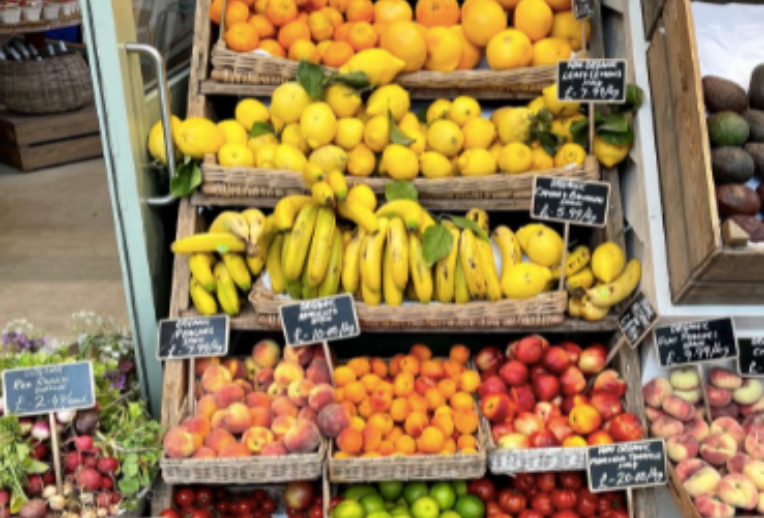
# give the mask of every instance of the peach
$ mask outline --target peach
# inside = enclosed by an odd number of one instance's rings
[[[288,387],[283,387],[278,384],[274,382],[268,387],[266,394],[270,397],[272,401],[276,398],[280,396],[288,396]]]
[[[721,417],[714,420],[711,425],[710,430],[710,434],[721,433],[726,433],[732,436],[738,444],[742,443],[746,435],[742,427],[734,418],[728,417]]]
[[[263,391],[267,389],[273,384],[274,380],[274,370],[271,368],[264,368],[257,372],[253,380],[255,389]]]
[[[245,396],[252,392],[253,390],[253,386],[249,381],[242,379],[236,379],[235,378],[234,383],[243,389]]]
[[[706,417],[706,413],[704,405],[700,404],[696,405],[695,406],[695,419],[699,419],[704,420]]]
[[[482,381],[478,388],[478,394],[481,399],[490,394],[507,394],[507,386],[504,380],[498,376],[493,376],[483,381]]]
[[[318,413],[313,409],[308,406],[301,408],[297,416],[297,420],[306,420],[316,422],[318,417]]]
[[[541,418],[545,425],[549,423],[551,419],[558,417],[562,415],[559,407],[555,405],[550,402],[542,402],[537,403],[534,408],[533,413]]]
[[[207,394],[198,400],[197,405],[196,414],[200,416],[206,417],[207,419],[211,419],[215,412],[219,410],[215,403],[213,395]]]
[[[764,461],[747,458],[742,467],[741,473],[748,477],[754,484],[759,491],[764,491]],[[738,455],[745,457],[744,455],[740,454]]]
[[[690,496],[695,497],[705,494],[711,494],[715,492],[721,480],[721,476],[715,467],[710,466],[705,466],[692,473],[682,484]]]
[[[712,367],[709,373],[709,383],[715,387],[730,390],[734,390],[738,388],[742,385],[743,381],[742,377],[737,373],[728,369],[720,367]]]
[[[262,427],[252,427],[245,431],[241,441],[253,453],[257,454],[261,453],[265,446],[273,442],[274,438],[271,431]]]
[[[560,376],[560,384],[563,395],[567,396],[576,395],[582,393],[586,386],[586,380],[581,370],[575,366],[569,366]]]
[[[673,394],[673,388],[666,378],[656,377],[643,387],[642,391],[645,402],[648,406],[658,409],[662,407],[663,401],[669,396]]]
[[[242,403],[234,403],[226,409],[223,419],[223,427],[231,433],[234,434],[239,434],[244,432],[248,428],[252,426],[252,420],[249,408]]]
[[[729,404],[732,400],[732,391],[728,389],[724,389],[709,385],[706,390],[706,396],[709,406],[714,407],[721,407]]]
[[[350,417],[343,407],[339,404],[333,403],[323,408],[318,414],[316,421],[319,431],[325,436],[331,438],[335,438],[346,428],[350,426]]]
[[[753,459],[760,460],[764,460],[764,425],[755,425],[747,435],[744,441],[744,449]]]
[[[224,361],[223,365],[228,369],[231,374],[232,378],[235,380],[239,379],[246,380],[247,376],[247,372],[245,363],[241,360],[236,358],[229,358]]]
[[[680,481],[683,482],[690,478],[694,473],[705,467],[710,467],[710,465],[703,460],[698,458],[688,458],[681,461],[675,466],[675,470]]]
[[[585,435],[598,429],[602,423],[602,418],[593,406],[587,404],[583,404],[574,407],[569,414],[569,424],[571,428],[576,434]]]
[[[552,346],[545,350],[540,361],[540,365],[549,372],[555,374],[561,374],[572,365],[567,352],[563,348],[556,346]]]
[[[728,473],[742,473],[744,467],[746,463],[753,460],[749,456],[743,453],[738,452],[729,459],[727,461],[725,465]]]
[[[164,450],[169,457],[174,459],[187,458],[194,454],[196,450],[196,440],[193,433],[183,426],[179,426],[169,430],[164,439]]]
[[[248,407],[253,408],[257,407],[270,408],[271,404],[271,399],[266,393],[262,392],[253,392],[246,395],[245,399],[245,403]]]
[[[716,433],[708,436],[701,442],[700,451],[700,456],[710,464],[716,466],[723,466],[738,450],[737,443],[732,435],[724,433]]]
[[[216,452],[210,448],[203,446],[196,451],[192,457],[193,458],[197,459],[212,458],[216,458],[217,456]]]
[[[673,395],[682,399],[688,402],[693,405],[701,402],[701,392],[700,388],[696,388],[689,390],[675,390]]]
[[[660,417],[651,423],[650,428],[651,436],[666,438],[683,433],[684,429],[683,423],[671,417],[665,416],[667,417]]]
[[[550,401],[560,395],[561,387],[561,379],[554,375],[548,373],[539,375],[533,378],[531,382],[534,394],[537,400],[546,401]]]
[[[304,379],[305,372],[301,365],[297,362],[286,360],[281,360],[275,368],[274,373],[274,382],[283,387],[288,387],[292,382]]]
[[[562,443],[566,439],[574,435],[574,434],[568,423],[568,418],[560,416],[552,418],[547,425],[547,429],[554,434],[558,442]]]
[[[513,423],[515,431],[529,436],[534,433],[545,429],[544,421],[538,415],[528,412],[523,412],[515,419]]]
[[[494,444],[498,444],[499,440],[506,435],[511,433],[515,433],[514,427],[512,423],[499,423],[491,426],[491,436],[493,440]],[[566,421],[567,426],[567,418]]]
[[[609,392],[603,392],[597,391],[592,394],[590,398],[590,403],[598,412],[604,420],[608,420],[624,412],[623,409],[620,398],[614,394]]]
[[[308,405],[309,397],[311,391],[314,387],[314,383],[310,380],[303,379],[297,380],[291,383],[288,388],[288,396],[291,402],[297,406],[302,407]]]
[[[532,411],[536,403],[536,399],[532,389],[528,384],[520,387],[514,387],[510,388],[508,394],[510,399],[510,403],[514,406],[517,411]]]
[[[245,367],[247,374],[247,380],[254,381],[256,374],[264,368],[255,362],[253,358],[249,357],[244,360]]]
[[[761,424],[764,424],[764,414],[751,414],[753,415],[746,416],[742,423],[743,428],[746,434],[750,433],[754,426]]]
[[[672,386],[676,390],[689,390],[697,388],[700,386],[700,380],[697,369],[694,367],[679,367],[681,368],[676,368],[671,371],[669,380]]]
[[[315,358],[311,363],[306,372],[306,378],[313,382],[316,385],[324,383],[325,384],[332,384],[332,379],[331,374],[325,359],[321,358]]]
[[[616,416],[606,423],[604,428],[613,438],[615,442],[625,442],[641,440],[645,436],[645,431],[642,426],[641,420],[631,413],[624,413]]]
[[[508,396],[504,394],[491,394],[481,401],[481,409],[485,417],[492,422],[504,422],[512,416],[513,412],[513,406],[512,402]]]
[[[696,457],[699,450],[699,444],[696,438],[688,434],[685,433],[680,435],[670,437],[666,442],[666,451],[669,458],[674,462],[679,462],[686,459]]]
[[[507,349],[506,356],[517,360],[527,365],[531,365],[540,361],[544,352],[549,346],[548,341],[539,335],[531,335],[510,344]]]
[[[257,364],[265,368],[274,368],[278,362],[281,355],[281,349],[273,340],[269,340],[262,340],[256,344],[253,348],[251,356]]]
[[[214,393],[228,383],[232,382],[232,377],[230,371],[223,366],[222,365],[211,365],[205,370],[201,380],[201,386],[206,393]]]
[[[211,427],[214,431],[214,429],[223,428],[223,420],[226,414],[226,410],[222,409],[215,412],[210,420]]]
[[[217,407],[221,409],[227,408],[233,403],[245,401],[245,393],[241,386],[234,383],[227,383],[214,392],[214,400]]]
[[[606,361],[609,351],[603,344],[593,344],[582,351],[579,356],[577,366],[585,375],[596,375],[604,369],[606,365]]]
[[[231,433],[224,429],[216,429],[209,434],[205,440],[204,445],[205,446],[212,449],[219,455],[224,448],[231,444],[236,443],[236,440]]]
[[[260,407],[250,408],[250,413],[252,426],[256,426],[263,427],[267,428],[271,426],[272,420],[272,414],[270,408]]]
[[[510,360],[501,367],[498,372],[500,379],[510,386],[520,386],[526,384],[529,378],[529,368],[523,363],[516,360]]]
[[[207,368],[212,365],[220,365],[222,359],[218,357],[206,357],[204,358],[196,358],[194,363],[195,375],[198,377],[202,376]]]
[[[298,407],[292,402],[288,396],[278,396],[273,401],[271,405],[271,412],[276,417],[285,415],[297,418],[299,411]]]
[[[760,381],[748,378],[743,380],[742,385],[738,388],[733,390],[733,400],[740,405],[753,405],[762,395],[762,385]]]
[[[273,419],[271,426],[271,430],[273,433],[276,440],[280,441],[284,436],[297,422],[296,418],[289,416],[280,416]]]
[[[275,441],[266,445],[261,452],[261,456],[276,456],[287,455],[288,453],[282,441]]]
[[[736,511],[734,507],[720,500],[718,496],[707,494],[702,494],[697,497],[694,502],[695,507],[700,515],[705,518],[733,518]]]
[[[694,419],[684,424],[684,433],[691,435],[699,441],[703,440],[711,433],[709,425],[704,421],[700,419]]]
[[[326,406],[336,401],[336,396],[334,388],[330,385],[325,383],[321,383],[314,386],[309,395],[309,400],[308,402],[310,407],[318,412]]]
[[[240,458],[247,457],[251,456],[251,452],[249,448],[245,445],[237,442],[234,442],[224,447],[218,454],[218,458]]]
[[[728,474],[721,479],[717,489],[719,498],[724,502],[732,506],[743,509],[754,509],[758,504],[759,498],[759,494],[757,489],[753,482],[746,476],[742,474]]]
[[[728,417],[737,418],[740,413],[739,406],[733,402],[729,404],[722,407],[711,407],[711,418],[714,419],[721,417]]]
[[[592,390],[597,391],[614,392],[618,397],[622,397],[626,391],[626,383],[620,376],[618,372],[612,369],[608,369],[598,374],[593,385]]]
[[[283,356],[285,360],[293,361],[304,367],[309,366],[314,356],[314,351],[312,347],[308,346],[309,347],[285,347]]]
[[[692,404],[674,395],[669,395],[663,402],[662,407],[663,411],[667,413],[670,416],[681,421],[688,421],[693,419],[695,415],[695,410]]]
[[[208,436],[211,431],[211,426],[210,422],[206,417],[197,415],[186,418],[181,424],[190,432],[204,439]]]
[[[283,441],[286,448],[290,453],[298,453],[296,454],[308,453],[316,451],[321,441],[321,433],[315,423],[308,421],[297,421],[295,425],[284,435]]]
[[[645,410],[645,414],[647,418],[650,422],[654,421],[661,417],[669,417],[666,413],[661,410],[656,409],[646,405]]]
[[[529,437],[523,434],[519,433],[510,433],[503,436],[499,441],[497,445],[500,449],[525,449],[530,448],[530,441]]]
[[[752,404],[748,405],[743,404],[739,406],[739,410],[741,415],[746,417],[750,415],[764,412],[764,396],[762,396]]]

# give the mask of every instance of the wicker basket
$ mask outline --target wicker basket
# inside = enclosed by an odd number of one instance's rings
[[[9,109],[16,112],[31,114],[51,114],[77,110],[93,103],[92,83],[89,69],[81,55],[75,53],[36,61],[0,61],[0,97]]]

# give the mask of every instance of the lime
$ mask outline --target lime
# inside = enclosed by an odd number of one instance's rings
[[[447,510],[449,511],[445,511],[438,517],[441,518],[462,518],[459,514],[451,510]]]
[[[457,499],[454,509],[462,518],[483,518],[485,511],[485,505],[477,496],[471,495],[467,495],[461,496]]]
[[[392,517],[388,512],[384,511],[377,511],[370,514],[367,514],[366,518],[392,518]]]
[[[438,504],[434,499],[428,496],[420,496],[414,503],[411,508],[411,513],[414,518],[438,518],[440,511]]]
[[[403,482],[399,481],[385,481],[379,483],[379,493],[384,500],[393,502],[396,500],[402,495],[404,486]]]
[[[396,507],[396,504],[394,502],[390,501],[385,501],[385,508],[388,512],[395,507]]]
[[[441,510],[447,510],[452,509],[456,500],[456,494],[454,489],[450,483],[446,482],[440,482],[435,484],[431,487],[429,495],[435,500]]]
[[[377,494],[377,490],[373,485],[369,484],[357,484],[349,487],[346,491],[343,498],[350,500],[359,501],[362,496],[369,494]]]
[[[452,481],[452,485],[454,488],[455,493],[457,497],[463,496],[468,494],[467,482],[463,480],[455,480],[457,481]]]
[[[412,505],[419,497],[424,496],[428,494],[428,487],[426,483],[419,481],[411,482],[406,485],[403,491],[403,495],[408,505]]]
[[[410,516],[408,508],[403,506],[396,505],[395,507],[390,510],[389,511],[389,512],[392,517],[405,516]]]
[[[366,514],[362,506],[358,502],[351,500],[344,500],[337,505],[334,510],[334,518],[365,518]]]
[[[377,512],[382,512],[386,511],[385,503],[380,495],[376,494],[367,494],[360,498],[359,502],[364,509],[367,515]]]

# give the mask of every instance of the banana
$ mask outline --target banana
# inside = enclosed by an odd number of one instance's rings
[[[543,224],[536,223],[532,223],[522,227],[518,229],[515,235],[523,251],[527,248],[529,240],[532,234],[544,226]]]
[[[172,251],[177,254],[188,254],[206,252],[216,252],[220,253],[237,252],[245,252],[245,240],[226,232],[224,233],[204,233],[191,236],[175,241],[172,245]]]
[[[361,245],[366,234],[362,227],[358,227],[355,231],[352,238],[347,245],[344,250],[342,274],[342,283],[343,291],[347,293],[355,293],[359,286],[360,276],[360,257]]]
[[[313,184],[311,189],[313,200],[322,207],[334,207],[335,203],[335,195],[330,185],[325,181],[321,181]]]
[[[409,259],[411,272],[411,276],[418,299],[422,304],[427,304],[431,301],[433,293],[433,284],[431,267],[427,266],[422,253],[422,244],[418,235],[411,233],[409,236]]]
[[[383,292],[385,304],[392,306],[398,306],[402,304],[403,300],[403,290],[399,289],[394,279],[393,264],[393,253],[389,241],[384,252],[382,272],[383,278]]]
[[[362,283],[371,291],[376,293],[381,292],[382,268],[382,255],[384,248],[387,232],[388,220],[381,218],[379,230],[375,233],[366,236],[361,246],[360,266],[361,278]]]
[[[636,288],[639,282],[641,275],[641,265],[638,259],[632,259],[627,264],[622,273],[610,283],[593,287],[586,292],[586,296],[591,302],[595,306],[602,309],[607,309],[625,300]]]
[[[503,293],[497,271],[491,242],[478,238],[476,240],[484,274],[485,275],[487,291],[487,299],[490,301],[497,301],[502,299]]]
[[[330,263],[330,259],[333,252],[333,245],[334,235],[337,234],[341,238],[336,230],[336,222],[334,211],[328,207],[323,207],[319,209],[315,227],[306,266],[307,274],[306,281],[312,287],[318,287],[324,279]]]
[[[204,287],[200,284],[196,278],[191,277],[190,282],[190,294],[196,310],[202,315],[215,315],[218,311],[218,306],[214,296],[207,292]]]
[[[472,299],[481,299],[485,298],[487,291],[487,284],[483,270],[477,243],[477,239],[472,231],[467,229],[462,231],[460,242],[460,257],[465,279],[470,295]]]
[[[300,279],[292,281],[285,281],[286,286],[286,290],[290,297],[295,300],[302,300],[302,283]]]
[[[330,171],[326,176],[326,180],[331,187],[335,198],[340,201],[345,201],[348,193],[348,187],[346,179],[343,173],[338,170]]]
[[[343,202],[338,202],[337,207],[338,211],[341,216],[346,219],[352,221],[365,230],[368,235],[379,231],[379,218],[370,210],[365,206],[360,203],[353,200],[348,200]]]
[[[351,229],[347,228],[342,228],[341,230],[342,234],[343,250],[348,244],[353,236],[353,232]]]
[[[419,301],[414,285],[413,280],[410,280],[406,287],[405,294],[405,298],[410,301],[417,302]]]
[[[313,202],[313,197],[305,195],[291,195],[283,198],[278,202],[273,212],[275,227],[281,232],[291,230],[297,216],[303,208]]]
[[[246,239],[247,243],[247,255],[252,256],[258,255],[258,241],[264,230],[266,225],[266,216],[258,209],[253,208],[245,210],[241,214],[248,225],[249,231]]]
[[[427,229],[435,224],[435,222],[426,209],[422,208],[420,217],[419,226],[419,234],[422,238]]]
[[[224,211],[216,217],[208,231],[210,233],[230,233],[244,240],[249,239],[249,226],[243,215],[232,211]]]
[[[282,253],[284,240],[289,238],[287,233],[286,237],[279,234],[272,241],[269,249],[267,253],[267,261],[266,268],[270,276],[271,284],[273,292],[279,294],[285,292],[285,280],[282,268]]]
[[[409,274],[409,246],[406,231],[403,222],[400,218],[393,218],[388,222],[387,235],[387,247],[390,256],[388,262],[394,284],[398,292],[403,292],[408,282]]]
[[[609,314],[609,308],[601,308],[595,305],[588,295],[585,295],[581,300],[580,315],[584,320],[591,321],[597,321],[602,320]]]
[[[581,317],[582,310],[583,306],[581,298],[576,296],[571,296],[569,299],[568,312],[571,317]]]
[[[365,304],[371,306],[377,306],[381,304],[382,295],[381,291],[374,291],[369,289],[363,281],[361,284],[362,299]]]
[[[518,241],[514,233],[507,227],[502,225],[495,228],[492,236],[499,249],[502,260],[502,267],[501,276],[503,277],[510,267],[521,262],[522,262],[522,252]]]
[[[203,289],[210,293],[214,293],[216,286],[215,278],[212,270],[216,261],[214,254],[206,253],[197,253],[191,255],[189,259],[189,264],[192,276]]]
[[[489,219],[488,215],[483,209],[474,208],[467,211],[466,218],[472,221],[487,234],[489,233]]]
[[[387,203],[376,211],[377,218],[389,218],[397,216],[403,219],[407,230],[414,232],[419,230],[421,222],[423,209],[420,204],[412,200],[404,199],[399,199]]]
[[[328,268],[318,290],[318,295],[321,297],[336,295],[338,292],[342,273],[343,247],[341,234],[338,232],[334,232],[331,249],[331,254]]]
[[[266,263],[268,250],[273,239],[278,231],[275,225],[274,215],[270,214],[265,219],[264,226],[262,231],[258,237],[256,248],[258,253],[254,256],[247,255],[245,259],[252,275],[259,275]]]
[[[571,252],[567,253],[565,264],[565,276],[567,277],[579,272],[588,265],[591,259],[591,254],[588,247],[584,245],[579,245]]]
[[[222,254],[222,258],[230,274],[238,288],[244,292],[250,292],[252,285],[252,280],[250,272],[242,254],[228,253],[226,254]]]
[[[313,287],[307,284],[307,269],[303,271],[302,278],[302,294],[304,300],[309,300],[314,299],[318,297],[318,287]]]
[[[324,180],[325,176],[325,173],[321,167],[317,164],[313,162],[308,162],[304,168],[302,172],[303,180],[308,187],[312,187],[315,183]]]
[[[461,261],[457,261],[456,264],[454,276],[454,300],[456,304],[462,304],[469,303],[471,299],[462,267]]]
[[[592,287],[595,283],[595,279],[591,268],[587,266],[576,273],[566,278],[566,286],[569,292],[573,292],[577,290],[586,290]]]
[[[438,261],[435,266],[435,299],[443,303],[449,303],[453,301],[455,292],[455,279],[456,265],[458,261],[459,249],[460,232],[452,223],[448,221],[444,223],[451,234],[453,239],[452,246],[449,254]]]
[[[225,313],[230,316],[235,316],[239,314],[240,310],[240,301],[236,286],[227,268],[223,262],[219,262],[215,265],[214,272],[216,279],[216,291],[218,302]]]
[[[310,204],[301,210],[294,223],[288,245],[283,254],[284,268],[283,266],[284,275],[287,280],[294,280],[298,278],[303,271],[305,262],[311,242],[316,224],[319,207],[314,204]]]

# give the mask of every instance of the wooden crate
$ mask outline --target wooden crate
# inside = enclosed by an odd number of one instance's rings
[[[96,157],[102,156],[102,148],[98,117],[94,106],[79,111],[55,115],[36,116],[20,114],[7,111],[0,112],[0,161],[26,172]]]
[[[671,295],[675,304],[760,304],[764,297],[764,249],[751,246],[734,248],[725,243],[716,202],[700,77],[700,69],[690,0],[666,0],[658,30],[653,31],[648,55],[661,183]]]

